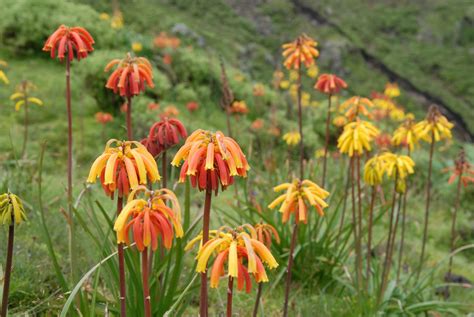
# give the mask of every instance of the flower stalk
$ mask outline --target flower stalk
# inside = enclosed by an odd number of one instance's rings
[[[448,271],[448,275],[450,276],[452,272],[453,257],[452,252],[454,252],[455,248],[456,230],[456,225],[457,213],[460,206],[461,188],[462,181],[463,177],[463,170],[461,167],[460,172],[460,173],[458,177],[458,181],[457,185],[455,202],[454,209],[452,216],[451,232],[450,247],[451,255],[449,259]]]
[[[125,270],[124,247],[123,243],[119,243],[117,247],[118,249],[118,257],[119,271],[119,275],[120,301],[121,317],[126,317],[126,287]],[[121,213],[123,205],[123,197],[119,196],[117,199],[117,210],[116,208],[117,217]]]
[[[203,235],[202,240],[203,246],[209,239],[209,229],[210,217],[211,205],[212,191],[209,189],[207,189],[205,195],[205,201],[203,217]],[[200,303],[200,316],[204,317],[208,317],[208,299],[207,276],[207,271],[201,273],[201,280]]]
[[[148,251],[146,247],[142,253],[141,251],[142,261],[142,275],[143,291],[144,303],[145,313],[145,317],[151,317],[151,300],[149,286],[149,276],[148,278],[149,273],[148,268],[149,268],[148,259]]]
[[[287,269],[287,275],[285,289],[285,295],[283,313],[283,317],[287,317],[288,316],[288,312],[289,296],[291,283],[292,273],[292,268],[294,260],[293,255],[296,244],[297,237],[298,231],[298,223],[293,224],[293,229],[292,236],[290,246],[290,250]]]
[[[328,101],[327,116],[326,120],[325,137],[324,155],[323,158],[323,169],[322,182],[322,186],[325,187],[326,172],[327,166],[327,158],[329,143],[330,133],[330,129],[331,107],[332,96],[330,93],[328,96]]]
[[[7,251],[7,255],[5,267],[4,283],[3,287],[2,308],[1,313],[1,317],[7,317],[9,290],[11,276],[13,259],[14,232],[15,228],[13,227],[15,226],[14,222],[14,218],[12,215],[12,221],[9,227],[8,240]]]
[[[233,286],[234,278],[231,276],[229,276],[228,279],[227,299],[227,303],[226,316],[228,317],[232,317],[232,309],[233,291]]]

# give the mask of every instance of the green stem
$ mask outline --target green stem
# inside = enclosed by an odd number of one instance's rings
[[[8,301],[10,281],[12,269],[13,254],[14,234],[14,218],[12,215],[12,222],[9,227],[8,241],[7,252],[7,256],[5,268],[5,272],[3,290],[1,317],[7,317]]]
[[[298,230],[298,225],[299,224],[295,223],[293,229],[293,231],[291,240],[289,256],[288,260],[287,273],[285,292],[285,296],[283,313],[283,317],[287,317],[288,315],[288,311],[289,295],[291,286],[292,274],[292,268],[294,260],[293,256],[294,254],[294,250],[296,245]]]
[[[329,94],[328,97],[328,105],[326,122],[325,141],[324,151],[323,164],[323,168],[322,185],[323,189],[325,186],[326,175],[327,161],[327,156],[329,143],[330,133],[330,124],[331,112],[330,114],[331,106],[331,94]]]

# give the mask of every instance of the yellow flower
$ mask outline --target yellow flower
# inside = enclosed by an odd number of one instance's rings
[[[369,159],[366,163],[364,167],[364,181],[369,185],[374,186],[379,184],[382,182],[383,176],[385,169],[385,162],[382,156],[380,155],[375,155],[375,156]]]
[[[319,73],[319,68],[317,67],[318,66],[314,64],[308,68],[307,73],[308,77],[313,78],[313,79],[317,77]]]
[[[415,125],[414,130],[419,139],[422,139],[429,143],[433,143],[433,136],[435,143],[443,139],[451,139],[452,137],[451,129],[452,129],[454,125],[448,121],[446,117],[442,115],[436,106],[431,106],[429,110],[428,114],[425,120],[423,120]]]
[[[347,122],[347,120],[345,116],[336,116],[333,120],[333,124],[337,127],[343,127]]]
[[[3,81],[5,85],[6,84],[9,84],[9,80],[4,71],[0,69],[0,81]],[[8,65],[5,61],[1,60],[0,61],[0,67],[2,67],[6,68]]]
[[[301,137],[299,133],[300,132],[293,131],[291,132],[289,132],[283,135],[283,139],[287,144],[287,145],[291,146],[299,144]]]
[[[289,73],[289,80],[292,81],[296,81],[298,78],[298,71],[294,70],[291,70]]]
[[[361,115],[363,115],[370,118],[370,114],[368,108],[372,108],[374,105],[368,98],[364,98],[359,96],[354,96],[342,103],[339,110],[343,113],[345,110],[345,115],[350,122]]]
[[[286,191],[286,192],[275,199],[267,208],[273,209],[279,205],[280,205],[279,211],[283,213],[282,222],[285,223],[288,221],[291,214],[295,213],[295,219],[297,223],[300,221],[307,223],[308,204],[316,208],[316,210],[320,216],[324,216],[324,208],[328,207],[328,204],[323,200],[329,196],[329,192],[328,192],[313,182],[308,180],[301,181],[298,179],[294,179],[292,183],[284,183],[273,188],[275,192]]]
[[[373,140],[379,133],[379,130],[373,125],[369,122],[358,119],[355,121],[347,124],[344,128],[343,132],[338,140],[338,147],[341,153],[347,153],[351,157],[356,153],[360,156],[364,150],[369,151],[372,149],[370,144]]]
[[[310,103],[311,95],[309,93],[305,92],[303,92],[301,96],[301,105],[304,107],[308,107]]]
[[[111,27],[114,29],[119,29],[123,28],[124,22],[122,13],[119,11],[115,11],[117,12],[114,12],[111,22]]]
[[[314,59],[318,57],[319,53],[316,47],[318,43],[305,34],[302,34],[294,41],[290,43],[287,43],[282,46],[284,50],[282,54],[285,59],[284,66],[288,69],[299,69],[302,63],[307,67],[309,67],[314,64]]]
[[[15,93],[10,96],[10,100],[15,101],[15,111],[19,111],[22,105],[29,103],[38,104],[36,105],[42,106],[43,102],[38,98],[30,96],[31,91],[36,89],[35,85],[29,81],[23,81],[21,84],[16,87]]]
[[[325,151],[325,149],[323,148],[319,148],[321,149],[317,149],[315,152],[315,157],[319,159],[320,158],[324,157]]]
[[[405,119],[408,120],[414,120],[415,118],[414,114],[412,113],[408,113],[405,115]]]
[[[281,84],[279,85],[281,89],[285,90],[289,88],[290,86],[290,82],[287,80],[283,80],[279,83]]]
[[[391,98],[395,98],[399,96],[400,96],[400,90],[397,83],[387,83],[385,86],[384,94],[388,97]]]
[[[398,107],[394,107],[394,108],[390,110],[390,118],[395,121],[400,121],[404,120],[405,116],[404,110],[402,108]]]
[[[388,152],[380,155],[384,161],[385,169],[386,172],[389,177],[396,178],[397,182],[396,187],[397,192],[401,193],[405,192],[406,188],[406,184],[405,180],[408,175],[414,173],[414,168],[415,164],[413,160],[409,156],[405,155],[398,155]]]
[[[410,151],[413,151],[415,147],[418,143],[418,137],[415,131],[415,124],[413,120],[407,120],[400,126],[396,129],[392,138],[392,143],[397,146],[401,145],[409,147]]]
[[[19,224],[24,221],[27,220],[24,208],[22,202],[18,196],[14,194],[10,193],[5,193],[0,195],[0,223],[5,225],[11,225],[13,220],[15,224]]]
[[[143,46],[142,43],[138,42],[133,42],[131,46],[132,50],[136,53],[141,52],[143,50]]]
[[[104,20],[105,21],[110,19],[110,15],[107,13],[104,12],[99,15],[100,20]]]

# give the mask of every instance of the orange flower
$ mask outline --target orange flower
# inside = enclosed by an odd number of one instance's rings
[[[391,135],[386,133],[381,133],[376,136],[374,142],[375,140],[375,144],[382,150],[388,149],[390,148],[392,144]]]
[[[180,39],[176,37],[169,36],[166,32],[162,32],[157,36],[155,37],[154,41],[154,45],[159,48],[168,48],[177,49],[180,45]]]
[[[287,43],[282,46],[284,50],[282,54],[286,58],[283,65],[288,69],[299,69],[302,62],[307,67],[308,67],[314,64],[314,59],[318,57],[319,53],[316,48],[317,42],[312,39],[305,34],[302,34],[294,41],[290,43]]]
[[[263,84],[259,83],[258,83],[253,86],[253,95],[257,97],[260,97],[265,95],[265,88]]]
[[[147,110],[153,111],[157,110],[161,107],[160,106],[158,103],[152,102],[150,103],[149,103],[147,107],[149,109]]]
[[[236,114],[247,114],[249,111],[245,101],[239,101],[237,100],[233,102],[229,110],[231,113]]]
[[[469,183],[474,183],[474,169],[472,169],[472,165],[466,160],[464,149],[461,150],[455,163],[455,167],[447,168],[443,170],[444,172],[451,171],[452,173],[448,181],[449,184],[452,184],[457,178],[461,178],[460,179],[465,188]]]
[[[353,120],[361,114],[369,118],[371,117],[368,108],[372,108],[374,105],[368,98],[364,98],[359,96],[354,96],[347,100],[342,104],[340,106],[340,111],[345,112],[345,116],[347,117],[349,121]]]
[[[250,130],[256,131],[261,130],[263,128],[264,124],[264,123],[263,119],[259,119],[261,118],[254,120],[251,124],[250,128],[252,129]]]
[[[95,115],[96,120],[97,122],[105,125],[105,124],[113,121],[113,117],[110,113],[98,112]]]
[[[67,52],[69,61],[72,61],[75,56],[78,61],[88,56],[88,53],[94,50],[92,46],[95,43],[94,40],[87,30],[81,27],[68,27],[62,24],[47,40],[44,45],[43,50],[49,52],[52,59],[55,59],[57,50],[57,56],[61,62]]]
[[[400,90],[397,83],[386,83],[384,93],[384,95],[390,98],[395,98],[399,96],[400,96]]]
[[[265,264],[271,269],[277,268],[278,264],[268,248],[261,242],[257,240],[256,230],[249,225],[246,225],[234,230],[226,227],[211,231],[211,238],[198,250],[196,271],[201,273],[207,271],[207,265],[212,254],[217,253],[211,269],[210,285],[213,289],[218,287],[220,277],[225,275],[225,264],[227,261],[227,275],[237,279],[237,290],[243,290],[245,285],[246,292],[250,293],[252,286],[250,275],[252,273],[257,283],[268,282],[268,279],[264,265]],[[186,246],[185,250],[188,250],[203,239],[199,236],[194,239]],[[244,232],[243,227],[249,228],[251,234]]]
[[[269,224],[263,223],[257,223],[254,227],[256,232],[256,236],[258,240],[264,244],[267,248],[270,248],[272,243],[272,236],[273,236],[275,240],[279,245],[280,243],[280,239],[279,235],[277,231],[274,227]]]
[[[324,74],[320,75],[314,87],[316,89],[323,93],[331,95],[339,93],[340,89],[345,89],[348,87],[345,81],[338,77],[338,76],[331,74]]]
[[[163,58],[163,63],[167,65],[171,65],[173,60],[172,56],[169,54],[164,54],[162,60]]]
[[[175,117],[179,115],[179,111],[177,107],[173,105],[169,105],[171,106],[168,106],[163,109],[163,114],[162,112],[161,116],[170,117]]]
[[[105,68],[105,72],[110,71],[115,66],[117,66],[110,76],[105,87],[114,91],[114,93],[119,93],[120,96],[131,97],[136,95],[145,90],[145,84],[154,89],[152,67],[150,63],[146,58],[140,57],[132,57],[129,52],[123,60],[115,59],[108,63]]]
[[[274,187],[274,192],[287,191],[275,199],[267,208],[273,209],[279,205],[281,206],[279,210],[283,215],[282,222],[285,223],[289,220],[290,215],[294,213],[296,218],[295,219],[296,223],[302,222],[307,223],[307,217],[308,209],[307,204],[314,207],[320,216],[324,216],[324,208],[328,207],[328,204],[323,200],[329,196],[329,192],[328,192],[313,182],[308,180],[301,181],[298,179],[294,179],[292,183],[284,183]]]
[[[183,124],[177,119],[165,117],[162,117],[162,120],[153,124],[150,129],[149,134],[146,140],[146,146],[149,152],[155,157],[163,151],[168,149],[173,146],[179,143],[180,136],[183,139],[187,137],[187,132]]]
[[[141,143],[134,141],[120,141],[112,139],[107,142],[104,152],[94,162],[91,168],[87,181],[89,183],[95,183],[97,178],[100,177],[101,183],[104,190],[107,195],[113,198],[114,193],[118,188],[118,195],[121,197],[128,195],[129,191],[135,189],[141,184],[147,184],[148,179],[152,182],[157,182],[160,178],[156,162],[153,157]]]
[[[224,136],[222,132],[218,131],[214,133],[199,129],[191,134],[176,154],[171,164],[174,166],[178,166],[184,161],[180,174],[179,181],[184,183],[186,176],[190,177],[191,183],[193,187],[197,187],[201,190],[208,189],[214,190],[217,193],[220,184],[223,191],[228,186],[232,184],[234,176],[246,177],[247,172],[250,168],[245,156],[236,141],[229,137]]]
[[[151,247],[154,252],[158,247],[158,241],[161,240],[164,247],[167,249],[171,248],[174,235],[179,238],[183,236],[183,230],[180,221],[181,221],[180,208],[177,197],[171,190],[163,189],[152,191],[143,186],[139,186],[138,188],[131,192],[127,203],[115,222],[114,229],[117,233],[117,243],[123,243],[130,244],[129,235],[129,231],[132,231],[132,235],[138,249],[141,253],[148,247]],[[145,193],[146,200],[135,197],[141,190]],[[168,201],[172,208],[167,206]]]
[[[199,104],[197,102],[193,101],[186,103],[186,107],[190,113],[194,112],[195,111],[199,108]]]

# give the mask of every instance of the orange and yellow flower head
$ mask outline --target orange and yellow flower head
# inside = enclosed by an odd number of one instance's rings
[[[225,136],[222,132],[218,131],[214,133],[209,131],[199,129],[193,132],[186,140],[184,145],[179,149],[171,163],[174,166],[180,166],[183,161],[179,179],[180,183],[185,181],[187,175],[190,179],[193,187],[197,187],[201,190],[210,189],[217,193],[220,185],[223,190],[233,183],[235,176],[246,177],[250,167],[245,156],[240,147],[234,139]]]
[[[263,84],[261,83],[256,83],[253,87],[253,95],[257,97],[260,97],[265,95],[265,88]]]
[[[400,90],[397,83],[387,83],[385,86],[384,95],[390,98],[395,98],[399,96],[400,96]]]
[[[297,131],[292,131],[288,132],[283,135],[283,140],[288,144],[286,145],[293,146],[299,144],[299,143],[301,139],[300,133]]]
[[[93,51],[94,40],[87,30],[81,27],[68,27],[64,25],[60,25],[58,29],[48,38],[43,47],[43,51],[50,52],[51,59],[55,59],[56,55],[60,61],[64,60],[65,56],[71,61],[75,58],[79,61],[80,60],[87,57],[89,52]]]
[[[319,53],[316,48],[317,42],[305,34],[301,34],[297,39],[290,43],[283,44],[283,52],[282,54],[285,59],[284,66],[288,69],[300,69],[302,62],[307,68],[314,64],[314,59],[318,57]]]
[[[249,110],[245,101],[240,100],[236,100],[234,101],[233,101],[229,109],[230,113],[238,115],[243,115],[248,113],[249,111]]]
[[[253,275],[257,283],[268,282],[268,277],[265,269],[265,265],[271,269],[278,267],[278,264],[268,248],[263,243],[258,240],[256,230],[249,225],[246,226],[251,233],[246,232],[242,227],[237,229],[232,229],[224,227],[217,230],[212,231],[210,239],[203,245],[199,249],[197,257],[197,264],[196,271],[201,273],[207,270],[208,263],[212,255],[216,255],[211,270],[210,285],[213,289],[218,287],[220,277],[225,275],[237,279],[237,287],[239,291],[245,289],[248,294],[252,289],[251,275]],[[188,243],[185,249],[188,250],[197,242],[203,238],[199,236]],[[227,262],[227,275],[225,268]]]
[[[455,161],[455,166],[443,170],[446,172],[451,171],[452,173],[448,181],[449,184],[452,184],[458,177],[465,188],[470,183],[474,183],[474,170],[471,164],[467,161],[466,156],[464,149],[461,149],[458,155],[458,157]]]
[[[418,143],[418,136],[415,131],[415,122],[411,119],[407,119],[404,123],[397,128],[394,133],[392,139],[392,143],[397,146],[407,146],[412,152]]]
[[[344,112],[344,114],[350,122],[363,115],[368,118],[371,118],[371,115],[369,109],[373,107],[374,105],[370,99],[357,96],[355,96],[350,98],[340,105],[339,111]]]
[[[380,150],[387,150],[392,146],[392,142],[390,134],[384,133],[379,133],[375,138],[375,143]]]
[[[295,214],[295,219],[296,223],[302,222],[307,224],[308,212],[308,206],[313,206],[320,216],[324,216],[324,208],[328,207],[328,205],[324,200],[329,196],[329,192],[328,192],[313,182],[308,180],[303,180],[295,179],[290,183],[284,183],[273,188],[275,192],[285,191],[285,193],[277,197],[268,207],[273,209],[280,205],[279,211],[283,214],[282,218],[282,222],[285,223],[289,220],[291,214]]]
[[[116,67],[110,76],[106,84],[106,88],[113,90],[114,93],[124,97],[132,97],[139,94],[145,90],[147,84],[150,88],[154,88],[152,67],[149,61],[143,57],[134,57],[129,52],[124,59],[114,59],[107,64],[105,68],[105,72],[109,72],[112,68]]]
[[[160,176],[158,170],[156,162],[153,157],[141,143],[134,141],[121,141],[112,139],[107,142],[104,152],[93,162],[87,181],[94,184],[99,177],[104,190],[107,195],[113,198],[115,192],[118,191],[119,198],[128,195],[130,191],[136,188],[141,184],[147,184],[148,181],[153,182],[160,180]]]
[[[348,87],[345,81],[339,77],[333,74],[324,74],[320,75],[314,87],[316,89],[322,93],[330,95],[338,94],[339,93],[341,89],[345,89]]]
[[[433,141],[437,142],[443,139],[451,139],[452,135],[451,130],[454,126],[451,122],[448,121],[446,117],[442,115],[438,108],[435,106],[431,106],[425,119],[416,124],[414,130],[419,139],[422,139],[431,144]]]
[[[148,151],[155,157],[164,151],[176,145],[180,142],[180,139],[185,139],[187,136],[187,132],[182,122],[174,118],[162,117],[161,121],[157,122],[151,126],[148,136],[142,143],[146,146]]]
[[[99,124],[104,124],[104,125],[108,123],[113,121],[113,117],[110,113],[102,112],[97,112],[95,115],[96,122],[101,123]]]
[[[158,247],[158,239],[162,241],[163,246],[167,249],[171,248],[174,236],[179,238],[183,236],[183,230],[181,224],[181,214],[178,199],[172,191],[167,189],[161,189],[153,191],[148,190],[145,186],[139,186],[130,193],[127,203],[115,221],[114,228],[117,234],[117,243],[123,243],[130,244],[130,234],[140,253],[150,246],[154,252]],[[145,198],[138,198],[140,191],[144,193]]]
[[[336,116],[333,120],[333,125],[334,125],[339,128],[344,126],[347,122],[347,118],[345,116],[339,115],[340,116]]]
[[[258,223],[253,227],[255,228],[256,236],[257,240],[261,242],[268,248],[270,248],[272,244],[273,239],[278,243],[276,244],[280,244],[280,239],[279,235],[277,231],[272,225],[265,223]]]
[[[373,125],[369,122],[358,119],[356,121],[348,123],[345,127],[341,135],[338,140],[338,148],[341,153],[347,153],[351,157],[355,154],[359,155],[359,156],[363,154],[364,150],[368,152],[372,150],[371,143],[374,139],[379,133],[379,130]]]
[[[8,192],[0,195],[0,224],[6,225],[19,224],[27,219],[24,207],[22,202],[20,198],[16,195]]]

